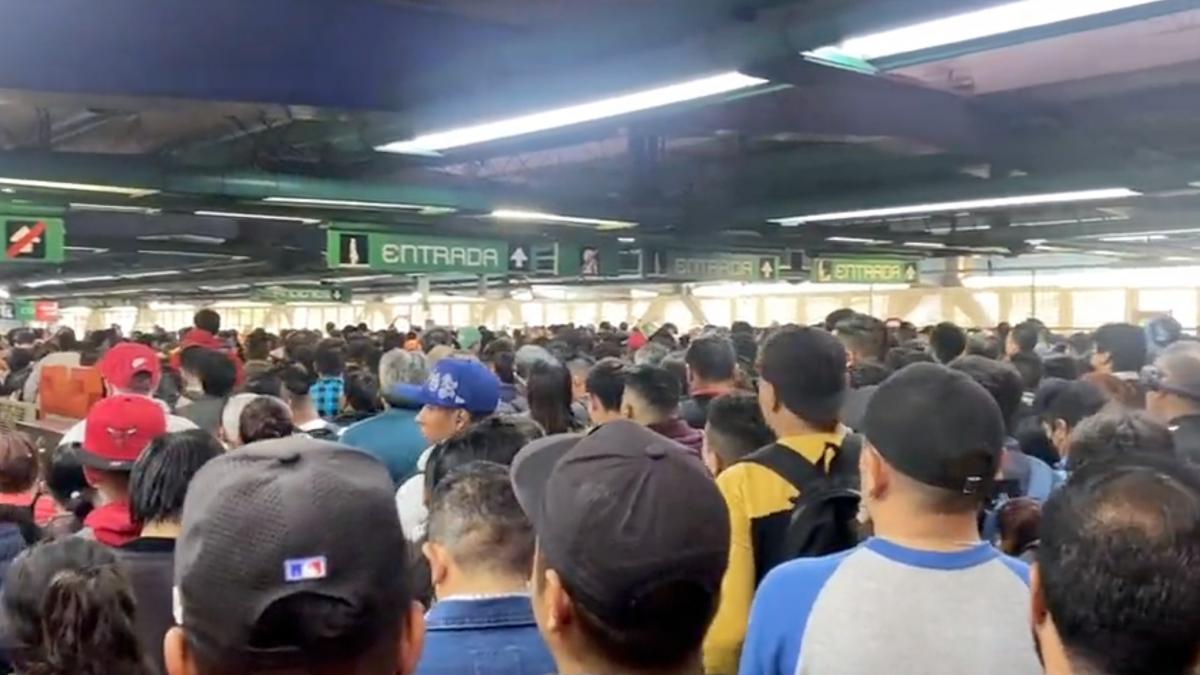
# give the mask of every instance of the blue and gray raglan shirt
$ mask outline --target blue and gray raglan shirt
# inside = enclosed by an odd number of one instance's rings
[[[793,561],[777,567],[764,579],[755,596],[739,671],[741,675],[1042,675],[1030,628],[1030,598],[1027,566],[985,543],[957,552],[934,552],[911,549],[874,537],[853,550],[831,556]]]

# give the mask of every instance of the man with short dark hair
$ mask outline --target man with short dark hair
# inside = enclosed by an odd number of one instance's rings
[[[870,361],[879,362],[884,356],[887,340],[887,327],[880,319],[864,314],[856,313],[842,320],[835,325],[833,332],[846,348],[851,366]]]
[[[1042,510],[1038,559],[1032,574],[1033,628],[1047,675],[1187,675],[1194,673],[1200,653],[1200,554],[1200,479],[1192,466],[1170,457],[1136,455],[1113,462],[1095,462],[1081,468]]]
[[[703,432],[690,427],[679,415],[680,383],[677,377],[661,366],[635,365],[625,370],[625,382],[622,403],[622,412],[625,418],[632,420],[688,448],[696,458],[700,460],[703,441]]]
[[[723,471],[755,451],[774,442],[776,437],[764,420],[756,395],[744,392],[730,392],[717,397],[708,405],[708,415],[702,452],[705,463],[714,476],[720,475]]]
[[[440,482],[456,469],[474,462],[487,462],[509,467],[519,451],[531,442],[545,435],[541,427],[527,415],[497,415],[483,419],[436,446],[430,456],[424,470],[424,488],[426,501],[430,500]]]
[[[318,379],[310,388],[310,395],[317,408],[317,412],[322,418],[331,419],[339,414],[345,401],[345,374],[346,362],[343,342],[335,340],[325,340],[318,344],[315,356],[315,366]]]
[[[1200,463],[1200,343],[1188,341],[1176,343],[1166,348],[1156,360],[1154,366],[1144,370],[1141,377],[1141,385],[1146,391],[1146,410],[1153,417],[1170,428],[1178,452],[1190,461]]]
[[[1046,389],[1046,394],[1039,403],[1044,404],[1039,415],[1046,434],[1061,460],[1067,460],[1070,452],[1069,438],[1073,429],[1083,420],[1101,411],[1108,403],[1108,399],[1098,387],[1087,381],[1065,382]]]
[[[1043,502],[1058,484],[1052,467],[1039,459],[1026,455],[1021,451],[1019,442],[1014,438],[1016,416],[1022,400],[1023,392],[1020,376],[1013,366],[981,356],[962,356],[949,365],[954,370],[965,373],[988,391],[1001,412],[1006,431],[1006,437],[1002,462],[1002,479],[1013,485],[1012,489],[1006,490],[1007,497],[1028,496]]]
[[[220,332],[221,322],[220,314],[213,310],[208,308],[204,308],[197,311],[194,315],[193,320],[193,324],[195,328],[205,331],[215,336]]]
[[[715,611],[730,544],[727,510],[705,467],[687,457],[681,446],[632,422],[618,420],[604,425],[586,437],[560,436],[538,440],[519,454],[510,473],[517,497],[532,523],[538,540],[533,568],[534,615],[561,674],[568,675],[603,673],[701,673],[701,643]]]
[[[1034,354],[1041,337],[1042,327],[1040,323],[1032,320],[1027,320],[1016,325],[1008,334],[1005,344],[1005,356],[1011,359],[1018,354]]]
[[[1145,332],[1140,327],[1126,323],[1111,323],[1100,327],[1095,334],[1095,346],[1091,361],[1094,372],[1113,375],[1123,380],[1136,380],[1146,362],[1147,348]]]
[[[1170,456],[1176,454],[1175,444],[1170,430],[1142,411],[1117,408],[1091,416],[1083,420],[1072,430],[1069,441],[1070,454],[1069,469],[1075,472],[1088,463],[1118,459],[1128,455],[1153,454]]]
[[[486,672],[498,675],[545,675],[555,671],[555,664],[537,628],[529,593],[529,579],[534,553],[534,531],[514,494],[507,466],[485,461],[475,461],[454,469],[438,483],[431,496],[427,540],[422,549],[429,563],[437,601],[426,616],[427,639],[417,675],[458,675],[462,673]]]
[[[826,473],[831,469],[847,431],[838,421],[847,385],[847,354],[841,342],[825,330],[790,325],[775,332],[763,343],[758,356],[758,399],[763,418],[779,440],[768,451],[793,453]],[[770,559],[765,550],[756,550],[756,543],[776,540],[785,532],[793,504],[800,492],[791,479],[757,462],[741,461],[717,476],[717,483],[729,509],[732,537],[728,570],[722,585],[720,608],[704,644],[705,668],[710,673],[736,673],[754,590],[770,568],[781,561]]]
[[[405,675],[415,672],[425,632],[421,605],[414,601],[407,576],[402,573],[407,545],[395,512],[390,478],[378,460],[354,449],[301,436],[256,443],[210,461],[196,474],[186,498],[175,566],[176,617],[179,625],[168,632],[164,648],[169,675],[247,675],[272,672],[351,673],[362,675]]]
[[[590,370],[585,381],[585,388],[588,395],[588,411],[591,422],[596,426],[618,419],[623,419],[621,404],[624,392],[626,363],[616,358],[610,357],[601,360]]]
[[[193,345],[183,350],[181,359],[184,378],[189,385],[188,403],[177,406],[178,414],[192,421],[200,428],[216,435],[220,427],[223,409],[236,384],[238,373],[236,364],[226,355],[216,350]]]
[[[966,351],[967,343],[966,333],[958,326],[950,322],[943,322],[936,325],[933,329],[930,336],[930,347],[938,363],[948,364],[960,356]]]
[[[736,389],[737,359],[732,342],[727,338],[716,334],[698,337],[689,344],[685,358],[687,374],[688,396],[681,405],[680,416],[694,429],[703,429],[707,421],[708,407],[713,399]]]
[[[934,364],[915,364],[901,371],[879,387],[867,411],[864,430],[866,440],[859,461],[863,503],[874,527],[874,536],[852,550],[826,557],[801,559],[780,565],[765,578],[755,599],[739,675],[857,675],[870,672],[903,675],[973,674],[1032,675],[1040,671],[1030,634],[1021,624],[1029,612],[1026,564],[1006,557],[979,536],[977,514],[995,479],[1005,434],[1002,414],[990,394],[968,376]]]

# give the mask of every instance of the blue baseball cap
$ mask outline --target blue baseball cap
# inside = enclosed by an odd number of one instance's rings
[[[430,406],[465,410],[474,414],[491,414],[499,405],[500,383],[496,375],[485,365],[475,359],[447,358],[435,363],[424,385],[398,385],[393,390],[393,395],[401,399]]]

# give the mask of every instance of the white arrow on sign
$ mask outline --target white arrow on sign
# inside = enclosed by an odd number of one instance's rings
[[[22,226],[10,236],[9,243],[14,244],[28,236],[31,229],[27,226]],[[35,245],[41,242],[41,236],[36,236],[28,241],[18,252],[20,254],[28,254],[33,252]]]
[[[905,266],[905,276],[908,282],[912,282],[916,280],[917,273],[915,264],[909,264]]]
[[[510,260],[517,269],[524,269],[529,258],[522,247],[517,247],[510,256]]]
[[[768,279],[773,278],[774,270],[773,266],[769,260],[764,260],[762,264],[761,271],[763,277]]]
[[[332,289],[331,294],[332,299],[338,301],[342,300],[343,295],[341,289],[336,289]]]

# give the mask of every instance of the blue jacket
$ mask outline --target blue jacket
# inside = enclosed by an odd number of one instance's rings
[[[558,671],[536,625],[530,598],[524,594],[476,599],[449,599],[435,604],[426,617],[426,636],[424,649],[416,675],[548,675]]]
[[[417,459],[429,444],[424,438],[416,421],[419,410],[394,407],[369,419],[353,424],[345,429],[340,438],[343,444],[362,450],[374,456],[386,465],[394,483],[398,486],[417,472]]]

